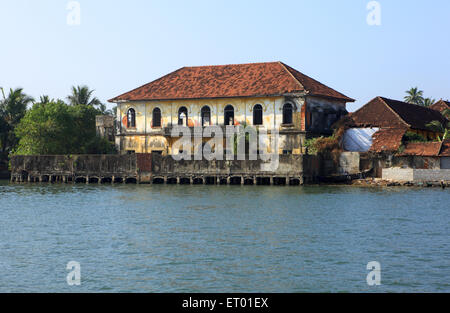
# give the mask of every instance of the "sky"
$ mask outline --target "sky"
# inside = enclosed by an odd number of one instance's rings
[[[69,0],[0,0],[0,86],[6,89],[20,87],[28,94],[36,98],[44,94],[63,99],[70,93],[71,86],[85,84],[92,88],[99,99],[104,101],[156,79],[183,66],[189,66],[281,61],[358,101],[347,106],[353,112],[377,95],[402,100],[406,90],[417,86],[424,91],[424,95],[438,100],[450,98],[450,0],[379,0],[381,25],[368,25],[367,16],[376,12],[367,8],[369,0],[298,0],[294,1],[214,0],[155,1],[141,0],[80,0],[80,24],[76,25],[76,10],[68,8]]]

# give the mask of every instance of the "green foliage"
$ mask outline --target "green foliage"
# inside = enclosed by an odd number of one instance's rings
[[[447,108],[443,110],[442,113],[444,116],[445,117],[448,119],[450,119],[450,109],[448,108]]]
[[[450,139],[450,122],[445,125],[446,124],[443,124],[439,121],[432,121],[432,122],[426,125],[430,130],[443,134],[442,139],[440,136],[439,138],[440,142],[442,140]]]
[[[426,98],[424,97],[424,93],[423,91],[418,89],[418,87],[416,87],[406,91],[407,95],[404,97],[404,101],[408,103],[419,105],[423,106],[428,107],[432,105],[436,102],[435,99],[430,98]]]
[[[100,154],[115,153],[115,148],[113,144],[104,139],[97,136],[95,126],[95,116],[101,114],[101,110],[90,104],[79,103],[69,105],[60,100],[55,101],[51,100],[47,97],[41,97],[42,103],[35,103],[22,119],[16,129],[15,133],[19,139],[18,145],[14,152],[15,154],[30,155],[57,154]]]
[[[428,141],[426,138],[419,134],[413,132],[407,131],[403,137],[402,142],[406,143],[415,142],[426,142]]]
[[[19,143],[15,153],[25,155],[60,154],[70,153],[70,149],[73,144],[73,138],[75,134],[75,130],[70,127],[74,125],[74,117],[71,113],[68,106],[61,101],[46,103],[37,103],[33,105],[32,109],[28,111],[17,127],[15,133],[19,139]]]
[[[418,89],[418,87],[414,87],[416,88],[411,88],[411,89],[406,91],[406,95],[407,94],[404,98],[405,102],[413,104],[422,105],[423,105],[424,99],[423,95],[423,91]]]
[[[429,98],[425,98],[424,100],[423,98],[423,102],[422,105],[426,107],[429,107],[436,103],[436,100],[434,99]]]
[[[2,91],[3,98],[0,102],[0,163],[6,163],[8,156],[16,146],[18,141],[17,137],[15,135],[14,131],[19,122],[25,114],[28,104],[34,100],[25,94],[21,88],[11,89],[6,97],[3,88]]]
[[[304,146],[306,147],[308,154],[312,155],[316,155],[319,151],[319,147],[318,143],[320,139],[321,140],[325,138],[323,137],[319,137],[317,138],[305,139]]]

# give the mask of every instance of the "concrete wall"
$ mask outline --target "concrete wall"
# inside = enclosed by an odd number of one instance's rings
[[[154,177],[185,177],[189,178],[198,177],[229,177],[236,176],[256,178],[261,177],[273,177],[297,179],[301,184],[306,176],[307,181],[314,181],[314,177],[320,172],[320,159],[314,156],[292,155],[280,155],[278,167],[273,170],[268,170],[264,167],[269,163],[261,160],[229,161],[199,161],[195,160],[189,161],[177,161],[170,156],[164,156],[157,154],[132,154],[130,155],[82,155],[24,156],[13,156],[11,160],[12,172],[12,180],[17,182],[60,181],[76,181],[79,177],[88,182],[94,177],[98,183],[105,179],[115,182],[118,177],[122,182],[132,178],[139,182],[151,182]],[[304,161],[309,167],[304,169]]]
[[[136,177],[137,173],[136,155],[52,155],[48,156],[13,156],[11,159],[12,176],[24,179],[29,176],[33,179],[43,176],[67,176],[74,177],[85,176],[83,177],[93,176],[102,177],[107,176]]]
[[[201,160],[186,160],[176,161],[170,156],[153,155],[152,166],[152,174],[155,176],[174,176],[178,175],[193,176],[203,176],[212,175],[227,176],[240,175],[244,176],[248,175],[267,176],[280,176],[301,177],[303,174],[303,156],[299,155],[279,155],[279,167],[274,171],[267,171],[263,170],[263,164],[268,163],[261,160],[229,161],[224,160],[220,161],[216,160],[211,161]]]
[[[424,170],[416,169],[418,170],[414,170],[414,181],[450,181],[450,169],[432,170]]]
[[[382,178],[386,180],[397,181],[416,182],[439,181],[450,181],[450,170],[437,170],[415,169],[390,168],[388,169],[382,169]]]
[[[416,169],[433,170],[437,170],[441,169],[441,157],[408,156],[396,156],[392,154],[382,154],[364,153],[360,153],[360,167],[361,171],[373,169],[373,176],[375,177],[382,178],[382,173],[383,169],[397,168],[406,169]]]
[[[403,181],[407,182],[410,181],[414,181],[414,169],[409,169],[393,168],[390,168],[386,169],[382,169],[382,178],[386,180],[395,181]]]

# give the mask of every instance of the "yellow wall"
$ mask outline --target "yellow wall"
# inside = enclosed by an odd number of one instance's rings
[[[234,109],[235,122],[241,125],[245,123],[248,125],[253,125],[253,107],[257,104],[263,105],[263,126],[259,126],[269,131],[273,129],[282,129],[282,112],[283,106],[286,102],[284,97],[265,97],[263,98],[246,98],[224,99],[197,100],[156,101],[121,103],[119,104],[117,114],[119,124],[125,118],[127,111],[132,107],[136,113],[136,128],[127,128],[122,125],[121,134],[126,136],[118,136],[117,142],[120,146],[122,151],[134,151],[137,153],[148,153],[154,151],[160,151],[164,154],[168,153],[172,153],[171,149],[174,139],[169,137],[165,137],[161,130],[165,127],[178,125],[178,112],[180,108],[184,106],[188,109],[189,126],[201,126],[201,109],[205,106],[209,106],[211,113],[211,125],[224,125],[224,108],[228,105],[232,105]],[[301,129],[300,111],[303,99],[296,103],[292,102],[294,109],[294,128]],[[155,108],[161,109],[162,123],[162,128],[152,128],[152,113]],[[210,140],[205,138],[206,141]]]

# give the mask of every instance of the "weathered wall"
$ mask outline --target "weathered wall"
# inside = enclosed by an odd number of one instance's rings
[[[346,152],[342,153],[331,153],[320,155],[320,176],[327,176],[348,175],[352,175],[360,173],[360,154],[357,152]]]
[[[93,178],[100,182],[104,179],[114,180],[120,178],[122,182],[132,178],[139,182],[151,182],[154,177],[185,177],[189,178],[198,177],[228,177],[237,176],[253,178],[262,177],[274,177],[296,179],[300,182],[306,181],[310,182],[315,181],[321,170],[321,158],[316,156],[292,155],[280,155],[278,167],[273,170],[267,170],[267,165],[271,162],[265,162],[261,160],[229,161],[198,161],[194,160],[188,161],[176,161],[170,156],[164,156],[157,154],[133,154],[129,155],[76,155],[66,156],[62,155],[46,156],[13,156],[11,161],[13,181],[28,181],[32,182],[41,181],[74,181],[78,178],[83,178],[87,183]]]
[[[450,181],[450,170],[422,169],[412,169],[392,168],[387,169],[382,169],[382,178],[386,180],[396,181],[403,182],[401,181],[411,182],[415,182]]]
[[[414,180],[417,181],[450,181],[450,170],[446,169],[434,170],[429,170],[417,169],[415,170],[414,171]]]
[[[374,177],[382,178],[382,169],[394,168],[415,169],[430,169],[439,170],[441,167],[441,158],[439,157],[408,156],[396,156],[392,154],[383,154],[363,153],[360,155],[361,161],[360,167],[361,171],[373,169],[373,173]]]
[[[414,181],[414,170],[412,169],[391,168],[386,168],[388,169],[382,169],[382,178],[386,180],[397,181]]]
[[[186,160],[176,161],[170,156],[153,155],[152,168],[152,174],[155,176],[174,176],[178,175],[193,176],[200,176],[211,175],[226,176],[239,175],[244,176],[248,175],[267,176],[275,175],[282,176],[299,177],[303,175],[303,156],[299,155],[279,155],[279,165],[276,171],[264,171],[263,166],[264,162],[261,160],[249,160],[241,161],[235,160],[231,161],[221,160],[208,161],[204,160],[200,161],[196,160]]]
[[[12,156],[11,161],[12,175],[16,175],[37,177],[42,175],[69,176],[75,177],[80,176],[111,176],[136,177],[136,155],[52,155],[50,156]]]

